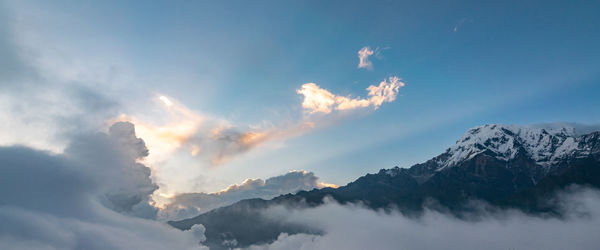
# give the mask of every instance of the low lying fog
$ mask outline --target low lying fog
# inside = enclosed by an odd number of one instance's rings
[[[562,218],[545,218],[523,214],[522,212],[512,210],[485,214],[472,219],[463,220],[433,211],[427,211],[424,216],[418,219],[407,218],[397,213],[387,214],[366,209],[358,205],[340,205],[334,202],[329,202],[323,206],[311,209],[290,212],[280,207],[272,209],[266,213],[268,216],[292,222],[304,223],[323,229],[326,233],[321,236],[301,234],[293,235],[281,234],[273,244],[252,246],[247,249],[417,249],[486,249],[490,250],[529,249],[571,249],[590,250],[597,249],[600,244],[598,233],[600,226],[600,191],[575,187],[571,187],[569,191],[561,193],[558,198],[566,216]]]

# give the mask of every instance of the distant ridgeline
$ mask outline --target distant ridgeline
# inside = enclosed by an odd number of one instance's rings
[[[282,232],[321,234],[319,230],[303,225],[286,223],[265,219],[261,212],[268,207],[280,205],[295,209],[318,206],[324,203],[324,197],[330,197],[341,204],[359,202],[372,209],[397,210],[408,216],[419,216],[425,208],[449,212],[459,217],[472,211],[469,201],[477,200],[486,202],[492,208],[516,208],[528,213],[561,216],[552,198],[555,192],[573,184],[600,188],[600,133],[589,127],[551,124],[542,126],[487,125],[470,129],[450,148],[438,156],[409,168],[393,168],[366,175],[342,187],[317,189],[279,196],[271,200],[254,199],[242,200],[232,205],[216,209],[190,219],[168,222],[174,227],[185,230],[196,224],[202,224],[206,227],[207,245],[214,249],[227,248],[234,239],[238,247],[271,242]]]

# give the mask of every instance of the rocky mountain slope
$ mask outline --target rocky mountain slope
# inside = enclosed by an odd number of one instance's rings
[[[529,213],[547,213],[553,215],[561,215],[550,198],[555,191],[572,184],[600,187],[600,133],[567,125],[526,126],[506,125],[485,125],[468,130],[454,145],[438,156],[423,163],[407,168],[382,169],[378,173],[365,175],[342,187],[317,189],[279,196],[271,200],[252,199],[244,200],[230,206],[219,208],[187,220],[168,222],[178,229],[187,229],[196,224],[203,224],[206,228],[207,244],[216,249],[227,247],[226,243],[241,246],[272,241],[280,232],[295,233],[300,232],[318,234],[318,230],[302,225],[291,225],[263,218],[262,210],[275,205],[283,205],[289,208],[299,208],[322,205],[325,196],[343,204],[360,202],[372,209],[397,209],[406,215],[417,216],[422,212],[424,207],[448,211],[457,215],[469,210],[469,201],[482,200],[496,207],[517,208]]]

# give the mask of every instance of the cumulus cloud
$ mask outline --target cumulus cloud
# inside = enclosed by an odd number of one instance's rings
[[[64,155],[78,166],[80,171],[85,171],[86,175],[96,181],[97,192],[101,194],[98,199],[106,206],[116,211],[141,217],[154,218],[156,214],[156,209],[149,205],[149,196],[159,187],[150,180],[151,173],[149,168],[136,161],[148,156],[148,151],[143,140],[136,137],[133,123],[119,122],[110,126],[108,134],[100,133],[89,135],[82,135],[73,140],[70,146],[65,149]]]
[[[295,249],[467,249],[495,249],[499,250],[514,249],[596,249],[600,241],[596,232],[600,224],[600,191],[585,189],[565,193],[558,196],[566,213],[564,218],[548,217],[528,215],[518,211],[510,210],[491,212],[469,219],[461,219],[437,212],[427,211],[421,218],[410,218],[396,213],[388,214],[363,208],[358,205],[342,205],[332,202],[317,208],[290,211],[280,207],[270,210],[267,215],[282,220],[308,224],[321,228],[325,231],[325,235],[294,234],[296,235],[281,234],[276,241],[270,244],[249,246],[248,249],[258,250]]]
[[[371,85],[366,89],[369,91],[368,96],[370,97],[370,101],[375,108],[379,107],[384,102],[390,102],[394,101],[398,93],[399,88],[405,86],[405,83],[401,82],[399,77],[390,77],[387,81],[385,80],[381,82],[378,86]]]
[[[85,134],[74,138],[63,154],[53,154],[20,146],[0,147],[0,197],[0,248],[5,249],[203,249],[199,243],[199,231],[191,232],[181,232],[156,221],[145,219],[155,217],[156,209],[149,205],[149,196],[157,187],[150,179],[150,170],[136,161],[148,155],[143,141],[136,137],[133,125],[128,123],[118,123],[109,128],[109,133]]]
[[[367,88],[368,94],[368,98],[364,99],[360,98],[355,98],[343,96],[337,96],[313,83],[307,83],[302,85],[301,89],[297,90],[297,93],[303,95],[304,99],[301,106],[310,114],[317,113],[322,113],[326,114],[330,113],[334,110],[351,110],[361,108],[365,108],[371,106],[375,109],[379,108],[384,102],[393,102],[396,98],[400,87],[405,86],[405,83],[401,81],[401,79],[395,76],[393,76],[380,82],[379,85],[372,85]]]
[[[199,242],[200,243],[206,241],[206,237],[205,234],[206,228],[201,224],[194,224],[189,230]]]
[[[319,87],[319,86],[314,83],[305,83],[301,87],[296,93],[303,95],[304,99],[302,103],[302,107],[308,110],[310,114],[317,112],[330,113],[335,102],[335,95],[328,91]]]
[[[315,188],[330,187],[336,187],[335,185],[321,182],[319,182],[319,178],[311,172],[303,171],[290,171],[289,173],[264,180],[260,179],[247,179],[240,185],[234,184],[222,191],[214,193],[187,193],[179,194],[173,197],[168,205],[159,211],[159,220],[179,220],[193,217],[201,213],[223,206],[232,204],[240,200],[252,198],[256,198],[269,199],[282,194],[293,193],[302,190],[311,190]]]
[[[359,50],[358,53],[359,62],[358,66],[359,70],[361,68],[372,69],[372,63],[373,62],[369,61],[369,56],[370,56],[374,54],[374,52],[370,47],[366,46]]]

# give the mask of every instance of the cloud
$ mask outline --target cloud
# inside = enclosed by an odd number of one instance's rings
[[[369,56],[370,56],[374,54],[374,51],[369,48],[371,47],[366,46],[359,50],[358,53],[359,62],[358,66],[359,70],[361,68],[372,69],[372,62],[368,60]]]
[[[206,228],[201,224],[194,224],[189,230],[199,241],[199,243],[206,241],[206,237],[205,234]]]
[[[380,82],[378,86],[372,85],[366,89],[368,92],[368,98],[364,99],[341,96],[337,96],[313,83],[307,83],[302,85],[301,89],[297,90],[297,93],[303,95],[304,99],[301,106],[309,113],[307,114],[320,113],[328,114],[335,110],[351,110],[361,108],[365,108],[371,106],[375,109],[379,108],[384,102],[393,102],[396,98],[400,87],[404,87],[405,83],[401,81],[401,79],[395,76],[393,76]]]
[[[473,21],[472,19],[464,18],[463,18],[457,22],[454,26],[453,28],[453,32],[457,32],[464,24],[468,23],[472,23]]]
[[[596,249],[600,241],[596,232],[600,224],[600,191],[587,189],[564,193],[558,196],[567,212],[565,218],[548,217],[528,215],[518,211],[510,210],[491,212],[472,218],[461,219],[437,212],[427,211],[421,218],[410,218],[397,213],[388,214],[363,208],[358,205],[342,205],[332,202],[320,207],[302,210],[289,210],[280,207],[267,211],[265,215],[282,220],[312,225],[325,230],[325,235],[294,234],[296,235],[281,234],[275,242],[268,244],[251,246],[247,249],[259,250],[294,249],[429,249],[486,249],[495,250],[518,249],[577,249],[588,250]]]
[[[59,33],[62,21],[69,21],[58,15],[49,15],[15,2],[3,4],[0,13],[0,77],[0,130],[12,132],[0,134],[0,145],[20,144],[37,149],[49,150],[56,154],[78,154],[77,148],[69,145],[72,138],[81,136],[80,140],[94,140],[89,132],[105,129],[116,121],[129,121],[136,125],[137,135],[143,139],[151,154],[136,161],[152,169],[153,185],[146,185],[144,178],[137,181],[147,189],[142,193],[148,193],[159,185],[161,189],[154,192],[169,195],[185,191],[205,191],[200,186],[211,188],[225,184],[221,179],[209,184],[203,180],[198,181],[210,168],[225,164],[256,148],[274,141],[299,135],[328,122],[302,118],[258,126],[246,126],[189,109],[170,96],[158,94],[154,100],[162,106],[158,109],[147,103],[148,96],[157,88],[161,88],[160,81],[139,70],[117,46],[103,46],[103,42],[76,45],[64,42],[70,37],[82,35],[76,29],[68,34]],[[152,215],[152,208],[143,207],[144,201],[130,207],[131,203],[144,198],[143,195],[128,197],[116,192],[104,198],[112,200],[112,209]],[[159,73],[170,80],[178,79],[180,71],[166,71]],[[133,168],[139,172],[150,171],[143,168]]]
[[[151,173],[149,168],[136,161],[148,156],[144,141],[136,137],[133,123],[119,122],[112,125],[109,129],[108,134],[99,133],[90,135],[82,135],[75,138],[69,147],[65,149],[64,155],[76,164],[82,170],[86,170],[85,174],[96,181],[97,192],[101,194],[99,201],[109,208],[119,212],[147,218],[154,218],[156,214],[156,209],[149,205],[149,196],[159,187],[150,180]]]
[[[211,163],[214,165],[219,165],[228,161],[233,157],[245,152],[269,140],[274,137],[274,134],[270,133],[270,131],[240,131],[236,128],[229,128],[212,134],[213,138],[214,146],[211,158]],[[196,137],[191,141],[198,141],[200,142],[205,141],[205,138],[200,138]]]
[[[302,103],[302,107],[307,110],[308,110],[310,114],[318,112],[329,113],[331,112],[332,108],[336,102],[335,97],[337,97],[327,90],[321,88],[314,83],[305,83],[301,87],[296,93],[303,95],[304,99]]]
[[[330,187],[336,187],[336,185],[319,182],[319,178],[312,172],[303,171],[291,171],[283,175],[269,178],[265,180],[259,179],[247,179],[240,185],[234,184],[222,191],[214,193],[187,193],[179,194],[170,199],[170,203],[159,211],[159,219],[164,221],[173,220],[179,220],[189,218],[216,208],[232,204],[240,200],[254,198],[270,199],[279,195],[297,192],[303,190],[311,190],[315,188]]]
[[[337,105],[336,110],[349,110],[359,108],[363,108],[367,107],[371,105],[370,101],[366,99],[350,99],[349,97],[337,96],[336,99],[336,103]]]
[[[393,76],[388,79],[383,81],[377,86],[372,85],[367,88],[368,92],[369,90],[368,96],[370,97],[370,101],[375,108],[377,108],[382,105],[383,102],[390,102],[394,101],[398,93],[399,88],[405,86],[405,83],[401,82],[400,78]]]
[[[196,192],[192,188],[197,182],[198,177],[203,172],[183,168],[181,164],[190,164],[190,161],[200,162],[201,166],[207,168],[223,165],[245,153],[260,146],[276,140],[281,140],[302,134],[319,126],[326,126],[336,122],[339,118],[316,115],[343,111],[346,115],[351,110],[370,107],[377,109],[386,102],[393,102],[397,96],[400,87],[405,86],[398,77],[393,76],[367,88],[368,99],[354,98],[350,96],[337,96],[313,83],[303,84],[297,93],[305,96],[302,105],[307,114],[297,121],[292,121],[276,125],[267,123],[260,126],[250,126],[244,127],[232,125],[229,121],[193,111],[174,99],[164,95],[157,95],[154,102],[161,108],[150,118],[123,114],[112,121],[126,121],[135,124],[137,132],[146,142],[151,153],[144,162],[153,168],[155,181],[160,184],[160,190],[153,195],[154,200],[164,206],[167,199],[179,192]],[[177,159],[186,159],[186,163]]]
[[[172,153],[182,149],[187,151],[196,158],[206,158],[211,165],[220,165],[236,155],[244,152],[278,135],[268,129],[244,129],[233,126],[228,121],[197,113],[168,97],[162,95],[157,97],[157,101],[161,104],[164,116],[168,118],[167,122],[159,125],[153,122],[149,122],[134,116],[123,114],[113,121],[127,121],[136,125],[139,135],[147,141],[151,151],[157,152],[149,157],[150,162],[158,162],[163,161],[170,157]]]
[[[59,153],[66,147],[69,139],[74,134],[98,130],[106,120],[116,115],[120,104],[106,94],[112,89],[103,82],[120,82],[114,76],[114,68],[89,67],[92,61],[97,63],[97,59],[86,59],[84,63],[73,65],[74,58],[66,58],[66,52],[72,45],[61,47],[51,42],[49,37],[40,38],[38,32],[42,33],[48,30],[35,25],[33,20],[23,16],[22,10],[15,9],[17,2],[2,2],[0,9],[0,74],[0,119],[4,121],[0,125],[0,130],[12,132],[0,134],[0,145],[9,145],[18,144]],[[70,77],[64,77],[67,71]],[[101,85],[101,89],[96,88]]]
[[[137,138],[132,124],[124,123],[117,123],[110,128],[108,133],[84,134],[74,138],[63,154],[53,154],[20,146],[0,147],[0,160],[3,164],[0,168],[0,222],[0,248],[7,249],[204,249],[197,243],[201,240],[200,229],[193,232],[182,232],[155,221],[142,218],[155,217],[156,210],[148,204],[150,194],[157,188],[150,179],[150,170],[136,161],[148,154],[143,141]]]
[[[153,179],[160,185],[160,189],[153,194],[153,199],[161,206],[165,205],[169,197],[182,192],[197,192],[194,187],[205,170],[220,166],[257,147],[272,141],[287,138],[298,135],[312,128],[314,124],[308,121],[299,121],[277,126],[266,123],[260,126],[252,126],[242,127],[233,125],[229,121],[193,111],[174,99],[163,95],[156,95],[155,102],[159,108],[155,108],[152,117],[135,116],[123,114],[112,120],[112,122],[125,121],[135,124],[137,134],[144,139],[151,154],[142,161],[153,169]],[[190,163],[198,167],[190,168]]]

